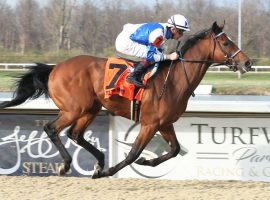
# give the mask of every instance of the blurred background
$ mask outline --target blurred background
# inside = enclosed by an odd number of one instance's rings
[[[115,40],[125,23],[164,22],[172,15],[177,13],[185,15],[189,20],[191,31],[185,35],[184,40],[201,30],[210,28],[215,21],[222,23],[226,20],[225,32],[254,62],[253,70],[242,75],[224,68],[218,68],[210,67],[199,85],[203,88],[194,98],[190,98],[186,111],[180,120],[174,124],[177,136],[181,144],[181,149],[189,153],[183,157],[178,157],[155,168],[140,168],[136,165],[119,172],[117,176],[122,178],[130,177],[137,178],[162,177],[167,179],[236,180],[269,181],[270,173],[269,169],[270,117],[270,16],[270,0],[87,0],[0,0],[0,101],[7,101],[12,97],[14,89],[14,81],[28,70],[29,65],[33,66],[33,62],[58,63],[76,55],[85,54],[103,57],[115,56]],[[0,109],[0,142],[2,141],[0,156],[7,159],[0,159],[0,174],[47,176],[55,174],[59,165],[59,159],[53,160],[46,156],[51,150],[50,145],[45,142],[43,134],[42,122],[44,124],[59,112],[57,107],[50,101],[41,98],[34,101],[30,101],[18,107],[9,109]],[[90,127],[93,132],[93,136],[88,136],[87,141],[99,141],[91,144],[106,151],[109,165],[120,162],[125,156],[138,132],[132,122],[116,116],[109,116],[109,112],[100,113],[97,120]],[[79,169],[79,173],[89,176],[94,165],[81,156],[74,168]],[[164,145],[154,138],[152,148],[147,149],[148,155],[159,154],[155,149]],[[168,43],[167,51],[175,50],[176,41]],[[80,149],[73,151],[76,158]],[[86,163],[85,168],[79,168],[82,163]],[[18,148],[14,148],[15,137]],[[43,145],[36,143],[40,138]],[[160,154],[167,153],[161,148]],[[120,141],[127,146],[120,146]]]
[[[252,59],[256,65],[270,65],[270,36],[269,32],[270,6],[270,0],[176,0],[105,0],[0,0],[0,62],[45,62],[50,63],[59,62],[69,57],[81,54],[88,54],[105,57],[111,56],[115,55],[114,42],[117,35],[122,29],[122,26],[126,23],[140,23],[153,21],[160,22],[166,22],[169,16],[178,13],[185,15],[189,20],[191,28],[191,32],[187,34],[193,34],[198,31],[210,27],[214,21],[222,22],[226,21],[225,31]],[[168,48],[174,48],[171,44]]]

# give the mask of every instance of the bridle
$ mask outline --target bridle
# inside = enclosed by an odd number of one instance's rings
[[[214,55],[216,48],[216,44],[219,46],[220,50],[224,53],[224,57],[227,58],[223,61],[205,60],[192,60],[184,59],[182,55],[181,51],[182,50],[178,51],[179,55],[179,60],[180,60],[184,70],[184,72],[188,85],[190,91],[192,96],[195,97],[195,93],[194,92],[191,88],[191,86],[186,69],[185,64],[185,62],[198,63],[204,63],[209,64],[212,66],[226,65],[227,66],[234,71],[237,71],[237,66],[238,64],[235,59],[234,59],[237,54],[241,52],[241,51],[239,48],[236,52],[232,53],[233,54],[227,52],[223,47],[218,40],[219,39],[217,38],[226,33],[224,33],[223,31],[216,35],[215,35],[212,33],[211,35],[214,41],[214,46],[213,55]],[[226,36],[229,40],[231,40],[230,39]]]
[[[211,35],[214,41],[214,46],[213,55],[214,53],[216,48],[216,44],[219,46],[220,50],[224,53],[224,57],[227,58],[223,61],[205,60],[194,60],[184,59],[182,55],[181,51],[178,51],[179,56],[179,60],[183,63],[184,62],[201,63],[204,63],[211,64],[211,66],[225,65],[227,66],[234,71],[238,70],[237,69],[237,66],[238,64],[235,59],[234,59],[237,54],[241,52],[241,50],[239,49],[233,53],[228,53],[223,47],[218,40],[219,39],[217,38],[226,33],[224,33],[223,31],[216,35],[215,35],[212,33]]]
[[[183,67],[185,75],[188,85],[190,91],[192,96],[195,97],[195,95],[192,89],[191,90],[191,85],[189,80],[185,65],[185,62],[198,63],[204,63],[209,64],[212,66],[226,65],[227,66],[234,71],[237,71],[237,66],[238,64],[235,59],[234,59],[237,54],[241,52],[241,51],[239,48],[236,52],[232,53],[233,54],[227,52],[223,47],[218,40],[218,38],[222,35],[226,33],[224,32],[223,31],[216,35],[215,35],[212,33],[211,35],[213,39],[214,43],[214,47],[213,54],[215,53],[216,45],[218,45],[220,49],[224,54],[225,59],[226,58],[224,61],[204,60],[193,60],[185,59],[183,58],[181,50],[178,50],[179,44],[180,46],[180,42],[178,42],[176,49],[176,51],[179,55],[179,62],[180,60]],[[169,68],[165,81],[160,93],[159,99],[161,99],[166,88],[166,83],[170,72],[171,66],[172,68],[173,61],[172,61]],[[227,36],[226,37],[230,40]]]

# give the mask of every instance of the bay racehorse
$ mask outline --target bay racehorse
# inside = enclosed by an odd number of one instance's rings
[[[178,53],[182,56],[171,65],[170,61],[161,62],[159,68],[158,72],[152,79],[148,80],[147,87],[144,92],[142,98],[140,122],[141,126],[139,133],[127,157],[121,162],[111,167],[104,171],[104,154],[91,144],[86,141],[83,136],[86,128],[92,122],[103,106],[115,115],[119,115],[130,119],[130,100],[115,95],[108,99],[104,99],[104,92],[103,85],[105,66],[107,59],[84,55],[71,58],[54,66],[50,66],[43,64],[37,64],[37,66],[33,67],[17,81],[17,87],[14,93],[14,98],[10,101],[5,101],[0,104],[0,108],[4,108],[18,105],[24,102],[28,99],[33,99],[37,98],[43,94],[51,98],[59,109],[58,117],[53,121],[45,125],[44,129],[48,136],[58,149],[64,161],[64,165],[59,169],[59,173],[63,175],[69,170],[72,159],[59,138],[59,133],[65,128],[70,126],[66,135],[95,156],[97,162],[93,178],[99,178],[113,175],[126,166],[134,162],[141,165],[155,166],[177,155],[180,151],[180,147],[175,134],[173,123],[177,121],[186,109],[189,98],[204,76],[210,65],[214,63],[224,64],[235,70],[239,70],[245,72],[250,70],[252,63],[248,57],[232,41],[223,30],[224,24],[219,26],[216,22],[208,29],[200,32],[189,38]],[[153,137],[158,130],[171,148],[170,152],[159,157],[149,160],[142,158],[137,159],[142,151]],[[161,92],[166,78],[166,89],[161,97]]]

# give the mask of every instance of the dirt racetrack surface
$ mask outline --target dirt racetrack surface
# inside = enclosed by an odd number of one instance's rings
[[[270,183],[262,182],[221,181],[200,181],[196,180],[186,181],[164,180],[148,179],[124,179],[108,178],[93,180],[89,178],[63,177],[52,176],[50,177],[34,177],[22,176],[18,177],[14,176],[0,176],[0,181],[1,185],[0,190],[0,199],[3,200],[87,200],[156,200],[160,199],[173,200],[256,200],[265,200],[270,199]]]

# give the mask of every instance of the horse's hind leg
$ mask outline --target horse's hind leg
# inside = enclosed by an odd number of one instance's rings
[[[100,151],[94,146],[85,140],[83,136],[84,136],[84,134],[85,130],[88,126],[94,119],[98,113],[100,109],[95,112],[85,114],[83,117],[79,118],[76,122],[68,131],[68,137],[75,141],[77,144],[81,146],[93,155],[94,155],[98,162],[97,161],[96,167],[95,165],[97,171],[102,171],[104,167],[104,154]]]
[[[72,159],[70,155],[62,143],[59,137],[59,133],[66,127],[72,124],[75,119],[75,115],[76,117],[77,115],[69,113],[64,112],[60,112],[57,119],[51,122],[50,122],[44,126],[44,130],[47,134],[58,150],[60,154],[64,160],[64,168],[62,165],[59,169],[59,175],[63,175],[70,169],[70,165],[72,161]]]
[[[146,158],[140,158],[134,163],[142,165],[150,166],[154,167],[165,161],[170,159],[171,158],[176,156],[180,151],[180,146],[176,137],[173,125],[172,124],[168,126],[159,130],[165,140],[169,143],[171,147],[171,151],[157,158],[156,158],[149,160],[144,159]]]

